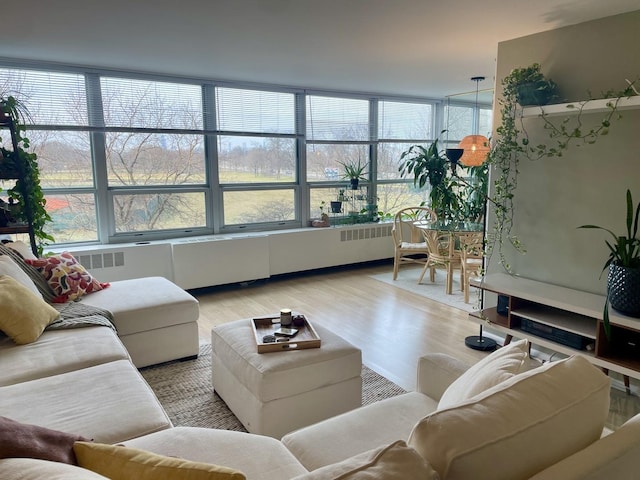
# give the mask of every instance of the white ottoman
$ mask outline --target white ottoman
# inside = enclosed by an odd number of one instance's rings
[[[225,402],[249,432],[279,438],[291,431],[361,406],[362,390],[361,368],[361,351],[340,337],[315,324],[315,328],[322,341],[320,348],[258,354],[250,318],[215,326],[212,330],[212,381],[214,390]]]

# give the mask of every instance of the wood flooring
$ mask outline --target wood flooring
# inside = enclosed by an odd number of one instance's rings
[[[393,268],[390,261],[278,276],[269,279],[233,285],[204,288],[190,291],[200,302],[199,334],[202,342],[211,342],[211,327],[230,321],[278,313],[281,308],[290,308],[295,312],[303,313],[313,323],[327,327],[361,349],[364,364],[407,390],[415,389],[417,360],[421,355],[431,352],[446,353],[472,365],[488,354],[464,346],[465,337],[478,334],[479,326],[468,319],[468,313],[373,279],[371,275],[387,272]],[[609,426],[615,428],[640,411],[637,382],[632,380],[633,396],[613,391]]]

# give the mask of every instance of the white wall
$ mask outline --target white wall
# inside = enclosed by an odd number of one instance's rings
[[[625,230],[625,191],[630,188],[637,204],[640,198],[640,110],[622,111],[623,118],[613,122],[609,136],[603,137],[594,145],[570,149],[563,157],[522,162],[516,191],[514,232],[526,246],[527,253],[523,255],[510,251],[509,258],[514,272],[525,277],[596,293],[604,294],[606,274],[598,278],[609,252],[604,242],[607,237],[604,232],[576,229],[581,224],[594,224],[604,226],[622,234]],[[535,62],[540,63],[545,74],[559,85],[561,95],[569,101],[586,99],[590,90],[596,98],[601,91],[624,89],[626,80],[640,77],[639,33],[640,29],[640,11],[637,11],[500,43],[498,48],[496,95],[500,95],[500,80],[514,68],[527,66]],[[540,119],[526,119],[525,125],[535,143],[548,141],[548,137],[540,131]],[[604,114],[590,114],[583,117],[586,123],[597,126]],[[495,111],[496,125],[499,121],[499,111]],[[502,268],[492,263],[491,270]]]

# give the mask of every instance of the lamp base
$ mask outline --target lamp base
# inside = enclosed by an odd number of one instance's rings
[[[493,350],[497,347],[497,343],[493,339],[482,336],[469,336],[465,338],[465,345],[470,348],[477,350],[484,351],[489,351]]]

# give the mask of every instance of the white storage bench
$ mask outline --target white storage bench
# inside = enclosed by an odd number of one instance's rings
[[[314,323],[314,327],[321,339],[321,348],[282,351],[259,354],[250,318],[219,325],[212,329],[212,379],[214,390],[225,402],[249,432],[280,438],[287,432],[362,406],[361,351],[340,337]]]

